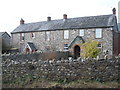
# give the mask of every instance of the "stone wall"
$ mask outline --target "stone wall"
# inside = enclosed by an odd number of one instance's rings
[[[33,53],[23,54],[25,53],[21,54],[23,53],[11,54],[4,54],[2,55],[3,59],[5,59],[9,58],[10,60],[19,61],[23,61],[27,60],[31,61],[35,59],[36,60],[40,60],[38,59],[43,60],[57,60],[63,58],[64,59],[68,59],[69,53],[70,52],[61,52],[58,51],[54,52],[43,52],[45,53],[41,52]]]
[[[48,48],[49,46],[51,52],[52,51],[64,51],[64,44],[66,44],[70,45],[72,41],[77,37],[75,36],[79,36],[79,30],[81,29],[73,29],[69,30],[68,28],[69,32],[69,39],[64,39],[64,30],[59,30],[51,31],[47,31],[50,32],[50,41],[46,41],[45,39],[46,31],[36,32],[35,33],[35,38],[32,38],[31,36],[31,32],[29,32],[25,33],[25,39],[24,41],[20,41],[20,33],[18,33],[12,34],[13,38],[12,36],[13,40],[13,47],[19,48],[21,52],[22,51],[23,51],[27,42],[33,42],[36,47],[38,50],[39,51],[45,51],[47,47]],[[89,39],[90,39],[100,42],[102,45],[101,49],[101,53],[100,54],[102,58],[103,56],[103,52],[107,50],[109,51],[109,52],[110,57],[113,53],[112,50],[113,52],[113,34],[111,28],[102,28],[102,38],[100,38],[96,39],[95,36],[95,32],[96,28],[92,28],[94,29],[84,29],[85,33],[86,34],[82,37],[85,41]]]
[[[3,56],[2,60],[3,78],[3,82],[7,82],[15,80],[17,78],[21,77],[23,78],[27,76],[27,75],[31,75],[35,78],[44,78],[52,80],[76,80],[80,79],[91,80],[95,80],[103,82],[104,81],[114,81],[114,80],[118,81],[120,78],[119,68],[120,62],[119,63],[120,57],[117,58],[106,60],[103,59],[99,60],[90,59],[92,60],[75,59],[71,59],[70,57],[68,61],[68,59],[50,60],[43,60],[39,59],[36,57],[32,57],[31,55],[25,58],[19,58],[19,56],[14,55],[12,56]]]

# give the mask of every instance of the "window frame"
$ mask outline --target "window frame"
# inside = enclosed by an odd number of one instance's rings
[[[102,48],[102,43],[98,43],[97,45],[97,49],[98,48]],[[99,46],[100,44],[100,47]]]
[[[68,51],[68,44],[66,44],[68,43],[64,44],[64,51]]]
[[[50,51],[50,49],[51,51],[50,46],[45,46],[45,51]]]
[[[25,39],[25,33],[21,33],[21,41],[24,41]]]
[[[85,30],[84,29],[80,29],[79,32],[79,36],[85,36]],[[81,31],[83,31],[82,34],[84,35],[81,35]]]
[[[103,36],[103,30],[101,28],[97,28],[96,30],[95,28],[95,38],[97,39],[101,39]],[[98,32],[97,31],[97,30],[102,30]],[[97,36],[98,34],[99,36]],[[101,35],[99,35],[99,34],[100,34]]]
[[[31,36],[34,40],[35,36],[35,32],[32,32],[31,35]]]
[[[63,37],[65,40],[69,39],[69,30],[64,30],[63,33]],[[67,31],[67,35],[66,37],[66,33]]]
[[[50,39],[50,31],[46,31],[45,34],[45,39],[46,41],[50,41],[51,37]]]

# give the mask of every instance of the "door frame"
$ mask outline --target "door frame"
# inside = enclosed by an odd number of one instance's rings
[[[74,58],[77,59],[79,56],[80,58],[80,52],[81,50],[80,45],[74,45],[73,50],[74,54]],[[79,48],[79,55],[76,56],[76,54],[75,50],[76,52],[75,47],[78,46]],[[78,57],[77,58],[77,56],[78,56]]]

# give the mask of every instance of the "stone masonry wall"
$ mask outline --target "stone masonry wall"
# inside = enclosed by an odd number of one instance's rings
[[[69,39],[67,39],[65,40],[63,36],[64,36],[64,30],[48,31],[49,33],[50,31],[50,41],[46,41],[45,38],[45,32],[47,31],[35,32],[35,38],[32,38],[31,36],[31,32],[25,33],[25,39],[24,41],[20,41],[20,33],[17,33],[12,35],[13,37],[13,47],[19,48],[21,52],[22,50],[23,52],[23,48],[24,49],[26,44],[28,43],[26,42],[33,42],[36,47],[38,50],[39,51],[45,51],[48,46],[50,49],[50,51],[64,51],[64,44],[66,44],[70,45],[72,41],[77,37],[75,36],[79,36],[79,30],[81,29],[72,29],[70,30],[69,31]],[[95,38],[95,28],[91,29],[84,29],[85,33],[85,36],[84,34],[83,38],[85,41],[89,39],[90,39],[100,42],[102,45],[101,50],[101,54],[100,52],[101,57],[103,56],[103,52],[107,50],[109,51],[109,55],[112,56],[113,52],[113,34],[111,30],[109,29],[111,28],[102,28],[102,38],[98,39]]]
[[[115,81],[113,80],[119,81],[120,77],[119,69],[120,61],[119,63],[120,57],[116,58],[107,60],[102,59],[100,60],[93,60],[95,59],[88,60],[84,60],[84,61],[80,59],[68,59],[50,60],[46,60],[36,59],[36,57],[29,58],[31,57],[31,55],[25,58],[26,57],[22,58],[21,59],[19,55],[14,55],[12,56],[3,56],[2,59],[2,64],[3,74],[2,79],[3,77],[3,82],[7,82],[15,80],[17,78],[21,77],[23,78],[27,76],[27,75],[31,75],[35,78],[44,78],[52,80],[76,80],[80,79],[91,80],[95,80],[103,82],[104,81]]]

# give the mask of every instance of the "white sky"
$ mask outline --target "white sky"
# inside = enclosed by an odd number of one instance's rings
[[[0,32],[5,31],[7,31],[9,33],[15,29],[19,24],[20,19],[22,18],[26,21],[24,22],[27,23],[43,21],[47,20],[47,17],[50,16],[51,16],[52,19],[61,19],[63,18],[63,14],[67,14],[68,16],[68,18],[80,17],[87,16],[92,16],[101,15],[112,14],[112,8],[114,8],[114,6],[117,10],[118,12],[118,3],[120,0],[0,0]]]

